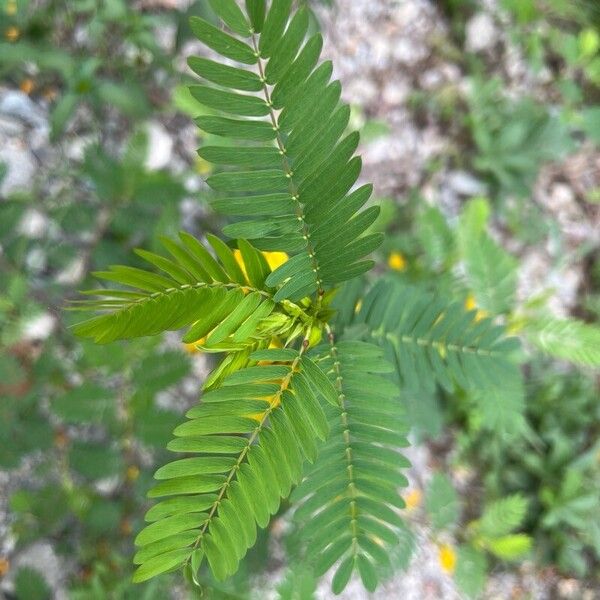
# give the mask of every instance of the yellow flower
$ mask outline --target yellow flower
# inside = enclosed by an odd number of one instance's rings
[[[473,294],[469,293],[465,301],[464,306],[467,311],[477,310],[475,317],[475,321],[477,322],[487,317],[488,315],[487,311],[477,309],[477,305],[476,300]]]
[[[406,509],[410,511],[415,509],[420,506],[422,499],[422,492],[418,489],[413,489],[404,496],[404,500],[406,505]]]
[[[271,270],[274,270],[288,260],[288,255],[283,252],[262,252]],[[204,344],[206,340],[206,336],[192,343],[187,343],[183,344],[185,351],[191,354],[200,352],[197,346]],[[240,250],[235,249],[233,250],[234,256],[244,275],[247,279],[247,274],[244,261]],[[271,348],[276,348],[281,347],[281,343],[278,339],[273,338],[270,345]]]
[[[5,10],[5,13],[9,15],[14,15],[17,11],[17,5],[15,1],[13,0],[8,0]]]
[[[5,37],[9,42],[13,42],[17,40],[20,36],[20,31],[17,27],[13,26],[10,26],[5,32]]]
[[[126,479],[131,482],[135,481],[138,479],[140,472],[139,468],[135,465],[131,465],[127,468],[126,475]]]
[[[201,175],[206,176],[211,174],[213,170],[212,164],[202,158],[198,156],[195,163],[195,169],[197,173]]]
[[[272,271],[276,269],[287,261],[289,257],[288,257],[287,253],[283,252],[263,252],[268,264]]]
[[[29,95],[31,94],[35,87],[35,82],[30,78],[25,78],[20,84],[20,90],[26,94]]]
[[[8,559],[3,557],[0,557],[0,577],[2,577],[7,574],[10,569],[10,563]]]
[[[443,571],[449,574],[453,573],[455,569],[457,559],[455,550],[451,545],[447,544],[438,544],[438,557],[441,568],[442,567]]]
[[[289,257],[286,252],[262,252],[271,270],[273,271],[287,261]],[[246,267],[241,253],[237,248],[233,250],[235,258],[244,274],[247,277]]]
[[[196,341],[192,343],[185,343],[183,344],[185,351],[191,354],[197,353],[201,351],[197,348],[197,345],[201,345],[205,343],[206,339],[206,336],[196,340]]]
[[[119,527],[120,533],[124,536],[130,536],[133,530],[133,528],[132,524],[130,520],[126,518],[123,518],[120,523]]]
[[[402,253],[398,252],[393,252],[389,255],[388,262],[388,266],[392,269],[398,271],[404,271],[407,265],[406,260]]]

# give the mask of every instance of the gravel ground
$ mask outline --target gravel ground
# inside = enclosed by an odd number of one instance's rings
[[[385,120],[390,133],[362,146],[365,180],[373,180],[377,195],[401,199],[411,188],[420,187],[427,201],[438,203],[449,215],[456,213],[463,199],[486,190],[475,174],[450,169],[447,158],[455,149],[454,133],[430,115],[417,118],[409,105],[415,91],[465,94],[467,84],[461,66],[451,60],[453,45],[446,21],[431,0],[336,0],[335,9],[318,9],[325,33],[324,56],[334,60],[336,76],[343,82],[345,100],[360,107],[364,117]],[[522,298],[551,285],[558,289],[551,308],[558,314],[566,314],[574,302],[583,278],[583,267],[574,256],[576,247],[584,242],[600,245],[600,206],[580,202],[587,190],[600,186],[600,151],[586,147],[563,163],[542,169],[532,199],[557,223],[566,241],[567,257],[555,268],[557,249],[550,242],[534,248],[518,248],[522,256],[519,293]],[[0,88],[0,161],[8,164],[8,173],[0,190],[0,195],[29,188],[35,169],[52,170],[47,107],[18,91]],[[436,540],[420,519],[418,509],[410,517],[415,527],[418,547],[407,571],[396,576],[371,595],[366,594],[355,580],[339,598],[343,600],[382,599],[423,600],[452,600],[460,598],[451,577],[440,568]],[[469,50],[494,59],[498,72],[507,79],[507,93],[516,95],[526,89],[541,101],[552,101],[547,88],[548,72],[532,73],[503,30],[503,17],[493,0],[481,0],[482,10],[474,15],[467,24],[465,45]],[[554,573],[536,571],[526,563],[518,573],[493,573],[484,598],[547,600],[554,598],[600,598],[600,594],[584,590],[576,580],[558,581]],[[168,166],[178,172],[196,143],[193,130],[170,128],[154,120],[147,125],[153,149],[146,165],[150,168]],[[42,540],[12,556],[12,564],[41,566],[58,600],[65,597],[64,578],[69,566],[61,563],[50,543]],[[0,555],[12,554],[14,542],[9,533],[8,494],[31,479],[35,458],[9,474],[0,471]],[[411,487],[422,490],[431,473],[432,457],[426,447],[411,448]],[[22,226],[32,238],[49,226],[42,213],[32,212]],[[79,159],[88,140],[74,135],[64,153],[73,160]],[[181,206],[184,222],[198,216],[198,207],[187,199]],[[327,580],[317,590],[320,599],[332,598]],[[12,589],[11,577],[2,579],[0,593]],[[429,165],[436,160],[445,166],[432,175]],[[275,572],[266,586],[273,588],[280,574]],[[43,263],[44,256],[30,256],[31,264]],[[200,361],[196,374],[204,374],[206,365]],[[190,188],[198,187],[199,181],[191,181]],[[69,275],[77,281],[78,272]]]

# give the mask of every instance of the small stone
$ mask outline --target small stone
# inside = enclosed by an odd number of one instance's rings
[[[153,121],[147,124],[148,144],[148,154],[145,163],[145,167],[149,170],[158,170],[166,167],[169,163],[171,159],[174,144],[174,140],[164,127],[159,122]]]
[[[451,171],[447,177],[447,183],[454,192],[461,196],[467,197],[471,197],[483,194],[485,193],[485,185],[479,180],[471,174],[465,171]]]
[[[39,239],[43,237],[47,230],[49,221],[46,215],[35,209],[28,209],[24,214],[17,228],[17,232],[25,237],[32,239]]]
[[[28,95],[20,91],[15,90],[11,90],[4,93],[0,98],[0,113],[8,116],[15,117],[34,127],[43,127],[47,121],[43,110],[34,103]]]
[[[5,196],[18,191],[26,191],[30,189],[36,169],[36,165],[34,157],[23,142],[16,138],[10,138],[4,142],[0,137],[0,163],[5,163],[7,167],[7,172],[0,186],[0,196]]]
[[[56,319],[50,312],[44,312],[29,320],[25,326],[22,335],[23,339],[29,341],[41,341],[47,339],[53,332],[56,326]]]
[[[471,52],[480,52],[490,50],[496,43],[498,39],[498,32],[491,16],[486,13],[478,13],[471,18],[467,24],[466,29],[466,49]]]
[[[83,258],[79,257],[74,259],[61,271],[56,275],[56,282],[62,285],[73,285],[82,280],[85,275],[85,262]]]

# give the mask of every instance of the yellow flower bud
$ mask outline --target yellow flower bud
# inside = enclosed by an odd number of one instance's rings
[[[440,565],[445,573],[451,574],[454,572],[456,565],[456,559],[457,561],[456,553],[454,549],[451,545],[447,544],[439,544],[438,547],[438,557]]]
[[[415,509],[419,507],[421,503],[422,499],[422,492],[418,489],[413,489],[404,496],[404,500],[406,505],[406,509],[410,511]]]
[[[13,42],[17,40],[20,36],[20,31],[17,27],[13,26],[10,27],[5,30],[5,37],[9,42]]]
[[[406,260],[402,253],[398,252],[393,252],[389,255],[388,262],[388,266],[392,269],[398,271],[404,271],[407,265]]]
[[[2,577],[7,574],[10,569],[10,563],[8,559],[3,557],[0,557],[0,577]]]
[[[309,347],[313,347],[317,345],[321,341],[322,337],[322,328],[316,325],[313,325],[311,328],[308,339],[309,343]]]
[[[487,317],[488,315],[487,311],[479,310],[474,296],[471,292],[467,297],[465,301],[464,306],[467,311],[477,310],[475,317],[475,321],[477,322]]]

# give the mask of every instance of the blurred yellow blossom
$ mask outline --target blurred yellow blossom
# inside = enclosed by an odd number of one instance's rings
[[[201,175],[206,176],[211,174],[213,170],[212,164],[202,158],[198,156],[195,163],[195,169],[197,173]]]
[[[271,270],[273,271],[287,261],[289,257],[286,252],[264,252],[262,253],[266,260]],[[247,274],[244,262],[241,253],[238,249],[234,249],[234,255],[236,260],[240,266],[245,276],[247,276]]]
[[[288,255],[284,252],[262,252],[271,270],[274,270],[288,260]],[[204,344],[206,340],[206,336],[192,343],[185,343],[183,344],[185,351],[191,354],[200,352],[197,346]],[[245,276],[247,278],[247,274],[244,262],[240,250],[234,248],[233,252],[236,260]],[[274,348],[281,347],[281,343],[278,339],[273,338],[269,347]]]
[[[2,577],[7,574],[10,569],[10,563],[8,559],[3,557],[0,557],[0,577]]]
[[[201,351],[197,348],[197,345],[202,345],[206,340],[206,336],[204,337],[199,339],[192,343],[185,343],[183,344],[185,351],[191,354],[197,353]]]
[[[441,568],[442,567],[443,571],[449,574],[453,573],[455,569],[457,559],[455,550],[451,545],[447,544],[438,544],[438,557]]]
[[[13,26],[11,26],[6,29],[5,33],[5,37],[9,42],[13,42],[17,40],[20,36],[20,31],[17,27]]]
[[[482,310],[478,309],[475,297],[472,293],[469,293],[465,301],[464,305],[466,310],[469,311],[473,310],[477,310],[475,317],[475,321],[477,322],[487,317],[488,315],[487,311]]]
[[[419,507],[421,503],[422,499],[422,492],[418,489],[415,488],[407,493],[404,497],[405,504],[407,510],[413,510]]]
[[[401,271],[405,270],[407,265],[406,260],[402,253],[394,251],[390,254],[388,258],[388,266],[392,269],[397,271]]]
[[[139,468],[135,465],[131,465],[127,468],[126,475],[126,479],[131,482],[135,481],[138,479],[140,472]]]
[[[35,83],[31,78],[27,78],[20,82],[20,90],[26,94],[29,95],[31,94],[35,87]]]

